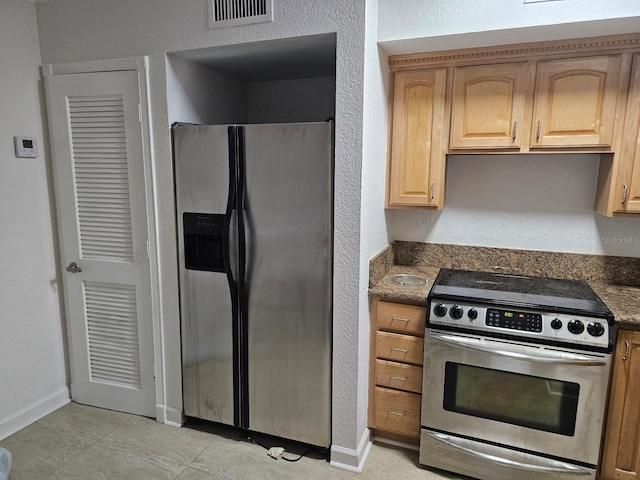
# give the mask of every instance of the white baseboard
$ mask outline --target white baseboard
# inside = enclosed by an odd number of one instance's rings
[[[5,419],[0,419],[0,441],[61,407],[65,405],[71,401],[69,389],[65,386],[54,392],[45,398],[27,406]]]
[[[364,464],[370,452],[373,443],[370,430],[365,428],[365,431],[356,450],[346,448],[334,445],[331,448],[331,455],[330,466],[358,473],[361,473],[364,467]]]
[[[169,407],[162,405],[156,405],[156,419],[157,421],[166,425],[177,427],[181,427],[184,423],[184,419],[182,414],[182,410],[177,409]]]

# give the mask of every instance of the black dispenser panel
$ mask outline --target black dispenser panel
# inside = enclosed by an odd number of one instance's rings
[[[223,251],[223,235],[225,215],[217,214],[189,213],[185,212],[183,215],[183,220],[185,255],[185,268],[192,270],[200,270],[218,272],[224,272]]]

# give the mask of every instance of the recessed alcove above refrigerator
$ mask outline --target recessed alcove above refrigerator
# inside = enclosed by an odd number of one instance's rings
[[[334,33],[221,46],[168,53],[167,58],[167,95],[169,123],[180,122],[210,124],[249,123],[269,123],[323,121],[335,116],[335,67],[336,37]]]

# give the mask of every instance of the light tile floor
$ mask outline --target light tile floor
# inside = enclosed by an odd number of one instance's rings
[[[316,452],[309,454],[297,462],[270,459],[263,447],[251,442],[238,430],[203,423],[181,428],[165,426],[151,419],[70,403],[0,442],[0,446],[7,448],[13,455],[13,466],[8,480],[199,480],[242,479],[331,479],[398,479],[445,480],[462,478],[418,467],[418,452],[374,442],[363,472],[359,474],[331,467],[325,457]],[[291,452],[284,454],[295,459],[294,452],[302,453],[300,445],[286,445]],[[268,437],[260,437],[259,442],[274,445]]]

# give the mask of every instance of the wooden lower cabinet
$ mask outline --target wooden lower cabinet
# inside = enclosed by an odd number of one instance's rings
[[[421,395],[397,390],[384,388],[375,386],[375,408],[374,412],[375,426],[378,430],[382,430],[412,437],[419,437],[420,421],[420,411]]]
[[[373,297],[371,304],[371,350],[370,373],[369,424],[379,434],[401,440],[406,439],[415,441],[419,440],[425,319],[426,311],[424,307],[387,302]]]
[[[613,363],[613,372],[601,470],[601,480],[640,480],[640,331],[627,331],[621,330],[618,334]]]

